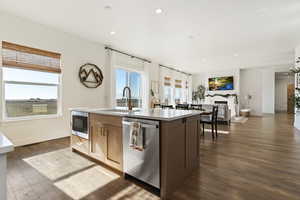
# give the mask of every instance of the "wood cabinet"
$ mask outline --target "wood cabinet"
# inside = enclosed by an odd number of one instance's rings
[[[114,167],[117,167],[122,165],[123,158],[122,153],[123,155],[122,136],[122,128],[117,126],[115,126],[107,125],[107,129],[106,127],[107,133],[106,132],[107,140],[107,160],[106,162],[110,165]]]
[[[172,193],[178,189],[189,175],[198,167],[199,163],[199,155],[200,141],[199,120],[200,116],[191,117],[168,122],[162,122],[161,125],[160,139],[161,141],[161,198],[164,199],[168,198]]]
[[[94,121],[91,123],[90,130],[90,144],[91,148],[90,151],[90,155],[97,159],[101,161],[105,161],[107,153],[107,139],[105,133],[105,127],[100,123],[96,121]]]
[[[200,132],[199,128],[200,126],[199,117],[191,117],[186,120],[186,165],[189,170],[188,169],[188,173],[194,172],[193,171],[193,169],[195,169],[198,167],[199,163],[199,156]]]
[[[96,114],[90,114],[90,145],[91,147],[90,152],[90,156],[112,167],[122,171],[123,167],[122,134],[122,121],[121,117],[109,116],[100,115]]]
[[[71,137],[71,144],[72,148],[83,153],[88,154],[89,154],[89,140],[83,138],[72,134]]]

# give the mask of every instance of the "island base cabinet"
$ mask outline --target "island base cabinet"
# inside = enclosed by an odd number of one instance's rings
[[[163,199],[170,198],[173,192],[177,190],[191,173],[199,166],[199,147],[200,143],[199,139],[199,116],[198,116],[167,122],[162,122],[160,135],[161,141],[161,198]]]
[[[94,158],[103,162],[105,162],[106,157],[107,153],[107,140],[105,134],[105,128],[103,127],[95,121],[94,121],[90,127],[90,141],[91,147],[90,152],[90,156],[94,157]]]
[[[107,129],[107,157],[106,161],[109,165],[114,167],[117,168],[121,168],[123,161],[123,155],[122,134],[122,128],[117,126],[108,126]]]
[[[71,137],[71,147],[76,150],[85,154],[89,154],[89,140],[86,139],[72,134]]]
[[[109,166],[119,170],[123,171],[122,140],[122,126],[121,121],[122,121],[121,117],[109,116],[100,115],[94,114],[90,114],[90,143],[91,148],[90,151],[90,156],[104,163]]]
[[[199,162],[199,152],[200,146],[199,148],[200,142],[200,129],[199,131],[200,126],[200,122],[198,119],[198,118],[193,117],[186,119],[186,168],[188,169],[187,172],[188,174],[192,173],[195,168],[196,170],[200,163]]]

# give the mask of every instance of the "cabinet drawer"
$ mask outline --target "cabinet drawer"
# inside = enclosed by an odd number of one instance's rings
[[[80,137],[75,135],[71,135],[71,144],[72,148],[73,148],[83,153],[88,154],[89,152],[89,141],[87,139],[83,138]]]
[[[122,127],[122,118],[120,117],[107,115],[91,114],[90,115],[90,119],[91,121],[95,121],[99,122],[104,125],[110,125],[115,126]]]

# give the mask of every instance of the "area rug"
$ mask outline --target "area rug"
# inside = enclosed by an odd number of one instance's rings
[[[69,177],[54,183],[54,185],[65,193],[73,199],[78,200],[98,190],[104,190],[107,185],[115,180],[116,180],[121,177],[120,176],[100,166],[95,166],[93,167],[85,170],[81,172]]]
[[[23,159],[23,160],[53,182],[54,185],[73,199],[77,200],[81,199],[90,194],[100,189],[106,188],[108,184],[112,184],[113,181],[120,179],[119,175],[83,157],[76,153],[72,152],[70,148],[69,148],[59,150],[47,153],[41,154],[31,157]]]
[[[23,159],[23,160],[49,179],[52,181],[54,181],[58,180],[82,170],[89,168],[95,165],[95,163],[90,161],[87,159],[81,156],[76,153],[72,152],[70,148],[64,148],[66,149],[62,149],[55,151],[46,153]]]

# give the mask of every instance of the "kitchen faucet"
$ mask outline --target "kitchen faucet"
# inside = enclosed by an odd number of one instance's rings
[[[128,90],[128,94],[127,92],[128,95],[127,100],[128,111],[129,109],[131,112],[132,108],[131,94],[131,90],[127,85],[125,88],[124,86],[123,93],[123,99],[125,97],[125,93],[127,89]]]

